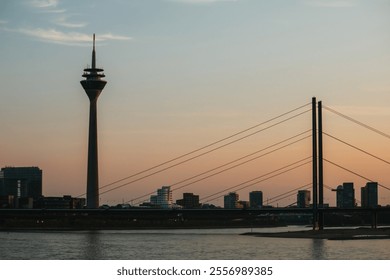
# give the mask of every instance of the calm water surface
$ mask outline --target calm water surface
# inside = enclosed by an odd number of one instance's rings
[[[308,260],[313,259],[329,259],[333,260],[340,259],[362,259],[366,260],[375,259],[383,259],[390,260],[390,240],[349,240],[345,241],[301,239],[269,238],[264,237],[244,236],[239,234],[250,231],[259,232],[302,230],[303,227],[287,227],[282,228],[253,229],[197,229],[175,230],[124,230],[112,231],[108,230],[96,231],[76,231],[0,232],[0,259],[4,260],[11,259],[28,259],[42,260],[57,259],[61,260],[82,259],[115,259],[119,260],[132,259],[247,259],[291,260],[302,259]]]

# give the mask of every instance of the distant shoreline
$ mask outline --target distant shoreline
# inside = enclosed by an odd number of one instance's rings
[[[323,230],[312,230],[309,226],[307,230],[270,232],[246,232],[239,235],[243,235],[256,237],[279,238],[317,239],[330,240],[359,240],[382,239],[390,239],[390,227],[384,227],[373,229],[368,227],[350,228],[327,228]],[[214,229],[237,228],[250,228],[248,227],[216,227],[210,226],[208,227],[150,227],[128,228],[119,227],[111,228],[76,228],[68,227],[38,228],[40,227],[32,228],[26,228],[22,227],[16,228],[0,228],[0,232],[62,232],[73,231],[77,232],[84,231],[92,232],[106,230],[126,230],[130,231],[139,230],[172,230],[189,229],[187,230],[196,229]],[[270,227],[273,228],[287,228],[284,226]],[[255,228],[271,228],[269,227],[252,227]]]
[[[232,225],[220,226],[199,225],[195,226],[155,226],[133,227],[37,227],[0,227],[0,232],[22,232],[27,231],[34,232],[38,232],[42,231],[46,232],[57,231],[97,231],[112,230],[119,231],[123,230],[127,231],[148,230],[180,230],[215,229],[231,229],[268,228],[287,228],[287,225],[269,226],[268,225],[262,226],[257,226],[251,227],[247,225],[237,226]]]
[[[390,227],[389,227],[375,229],[369,228],[343,229],[333,229],[315,230],[299,231],[277,232],[267,233],[251,232],[245,233],[242,235],[248,235],[258,237],[284,238],[298,238],[317,239],[340,240],[351,240],[374,239],[390,239]]]

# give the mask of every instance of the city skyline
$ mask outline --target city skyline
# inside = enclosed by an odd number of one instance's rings
[[[313,95],[328,106],[386,132],[390,131],[389,122],[390,85],[388,80],[390,35],[387,31],[390,4],[384,1],[283,1],[272,3],[253,1],[132,1],[66,3],[65,1],[46,1],[4,2],[0,14],[0,32],[4,39],[0,49],[2,89],[0,111],[0,128],[3,132],[0,166],[39,166],[45,173],[43,191],[45,195],[79,195],[85,193],[88,111],[85,107],[85,94],[79,84],[80,70],[89,63],[91,34],[97,32],[98,66],[103,67],[110,82],[99,108],[100,186],[105,185],[225,137],[307,103]],[[287,126],[267,134],[262,134],[198,161],[103,195],[100,204],[128,201],[164,185],[169,185],[284,139],[310,128],[310,114],[306,114]],[[257,161],[180,191],[173,199],[179,199],[182,192],[194,192],[202,197],[311,155],[310,139],[283,152]],[[388,166],[324,137],[324,152],[326,157],[389,187]],[[385,159],[389,159],[388,141],[325,112],[323,130]],[[272,197],[312,181],[309,166],[244,191],[260,190]],[[334,187],[342,182],[353,181],[360,189],[367,181],[325,164],[324,183]],[[390,196],[386,190],[378,188],[380,204],[389,204]],[[325,192],[325,203],[335,204],[334,193]],[[96,17],[88,15],[89,8],[94,10]]]

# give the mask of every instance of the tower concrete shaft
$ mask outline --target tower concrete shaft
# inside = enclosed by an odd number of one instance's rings
[[[90,102],[89,130],[88,149],[87,185],[87,208],[92,209],[99,207],[99,187],[98,164],[98,152],[97,129],[97,100],[107,82],[101,79],[106,76],[102,73],[104,69],[96,68],[95,36],[94,33],[93,38],[92,67],[84,69],[84,74],[81,76],[86,78],[80,82],[89,98]]]

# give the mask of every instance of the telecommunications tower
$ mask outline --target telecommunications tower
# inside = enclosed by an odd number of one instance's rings
[[[95,33],[93,35],[92,65],[92,67],[84,69],[84,74],[82,75],[85,79],[80,82],[89,98],[90,102],[89,130],[88,151],[87,183],[87,208],[94,209],[99,207],[99,191],[98,168],[98,154],[97,131],[97,100],[107,82],[101,79],[106,76],[103,73],[103,69],[99,68],[96,68],[95,36]]]

